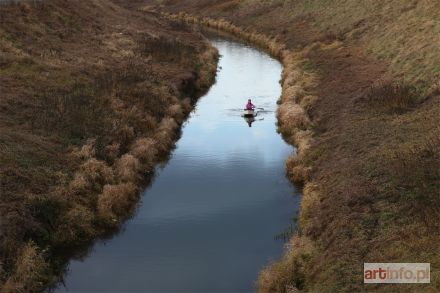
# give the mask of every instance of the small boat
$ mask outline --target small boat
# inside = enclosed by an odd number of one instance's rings
[[[256,114],[255,110],[251,109],[253,110],[244,109],[244,117],[255,117],[256,115]]]

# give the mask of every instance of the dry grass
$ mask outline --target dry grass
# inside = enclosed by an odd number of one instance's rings
[[[438,192],[438,187],[440,183],[440,128],[435,128],[422,140],[410,145],[404,145],[391,152],[388,159],[391,162],[390,169],[395,175],[396,184],[404,192],[401,192],[402,199],[408,204],[408,210],[412,210],[420,219],[429,230],[437,232],[440,227],[440,222],[436,219],[438,214],[440,214],[440,196]]]
[[[28,242],[21,250],[19,260],[16,264],[12,275],[5,284],[1,290],[1,292],[15,292],[20,293],[42,291],[49,280],[47,279],[50,274],[50,267],[46,262],[42,253],[38,247],[33,242]]]
[[[140,179],[140,174],[141,166],[139,160],[132,155],[130,154],[125,154],[119,159],[115,162],[115,169],[116,175],[120,181],[125,182],[138,182]]]
[[[73,204],[58,220],[59,224],[57,230],[53,236],[55,242],[57,246],[64,247],[71,247],[75,245],[75,243],[84,243],[94,237],[97,233],[95,214],[94,210],[86,207],[86,206],[78,204]]]
[[[135,141],[131,148],[130,153],[136,158],[140,161],[143,166],[143,169],[150,170],[154,167],[154,164],[157,160],[157,156],[156,141],[151,138],[143,138]]]
[[[2,198],[0,202],[0,287],[7,291],[26,292],[42,291],[44,287],[55,281],[62,268],[63,259],[54,252],[62,248],[79,246],[101,235],[109,228],[117,226],[132,213],[138,199],[138,188],[153,172],[155,166],[173,147],[181,125],[192,109],[192,103],[202,91],[207,89],[215,78],[218,53],[197,33],[187,26],[169,22],[152,15],[125,8],[107,0],[85,1],[71,1],[53,0],[0,6],[0,69],[2,98],[0,102],[0,182]],[[45,249],[50,258],[42,260]]]
[[[284,292],[288,293],[293,292],[297,292],[305,287],[304,279],[307,269],[308,261],[313,255],[315,249],[311,240],[304,237],[294,236],[291,240],[287,248],[285,256],[282,260],[273,264],[262,271],[258,280],[258,284],[259,292],[264,292],[273,293]]]
[[[367,50],[381,59],[390,62],[389,72],[398,75],[404,74],[406,81],[414,84],[421,83],[429,85],[439,79],[440,69],[440,52],[436,48],[440,40],[440,22],[440,5],[438,1],[432,0],[417,1],[407,0],[394,0],[385,2],[365,1],[326,1],[320,0],[304,1],[270,1],[273,3],[265,3],[259,0],[247,0],[242,3],[243,8],[239,11],[246,12],[251,23],[256,24],[256,11],[258,6],[266,9],[268,17],[277,17],[283,21],[291,21],[297,19],[307,19],[325,35],[330,36],[332,40],[337,38],[347,40],[361,41]],[[259,20],[264,26],[267,22],[263,14]],[[271,8],[275,3],[279,3],[277,8]],[[273,21],[271,25],[276,25]]]
[[[99,217],[111,225],[115,225],[122,219],[130,215],[134,207],[137,202],[139,197],[138,188],[132,183],[122,183],[117,185],[105,185],[102,192],[98,198],[98,209]]]
[[[371,89],[367,97],[369,104],[376,109],[380,111],[384,111],[388,113],[402,113],[412,108],[417,105],[420,101],[420,97],[421,93],[419,93],[416,87],[407,84],[401,83],[394,83],[391,81],[379,81],[371,87]]]

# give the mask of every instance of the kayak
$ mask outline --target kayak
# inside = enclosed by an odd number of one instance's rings
[[[256,115],[255,110],[252,110],[244,109],[244,116],[247,117],[255,117]]]

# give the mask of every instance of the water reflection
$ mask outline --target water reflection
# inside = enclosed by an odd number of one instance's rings
[[[256,121],[254,117],[252,116],[250,117],[244,117],[244,118],[247,123],[249,127],[252,127],[252,123]]]
[[[282,254],[283,242],[273,240],[288,225],[299,205],[300,197],[292,197],[292,193],[297,193],[284,176],[284,161],[293,150],[276,132],[275,104],[281,92],[279,82],[281,67],[278,62],[254,49],[229,41],[215,40],[214,44],[218,47],[222,56],[220,63],[221,68],[216,83],[205,97],[198,102],[197,107],[183,130],[183,134],[167,166],[160,171],[153,185],[145,192],[142,204],[134,218],[126,225],[126,229],[112,240],[100,242],[96,245],[88,258],[71,262],[65,288],[59,288],[58,292],[249,292],[254,290],[254,283],[261,268]],[[250,95],[255,104],[266,109],[250,120],[242,118],[242,106]]]

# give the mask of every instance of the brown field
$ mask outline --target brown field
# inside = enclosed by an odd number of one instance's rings
[[[190,15],[205,16],[211,20],[179,15],[188,21],[219,28],[251,41],[273,53],[271,43],[275,42],[281,51],[286,47],[288,51],[274,55],[281,59],[286,67],[283,76],[283,95],[279,109],[280,129],[287,141],[298,145],[300,155],[287,160],[287,173],[291,179],[304,183],[304,195],[299,223],[301,228],[292,238],[282,259],[269,266],[261,273],[258,286],[262,292],[440,292],[440,258],[438,251],[440,220],[440,85],[438,81],[440,76],[440,5],[438,1],[327,1],[323,0],[273,1],[251,0],[240,1],[168,0],[155,9],[175,13],[185,12]],[[363,285],[363,262],[431,262],[431,285]]]
[[[185,25],[160,19],[156,14],[135,12],[108,0],[73,1],[62,0],[24,1],[20,4],[0,5],[0,261],[0,292],[39,292],[57,281],[67,262],[57,251],[82,245],[116,227],[131,214],[138,200],[139,189],[153,174],[155,165],[169,153],[178,137],[180,126],[192,109],[196,96],[210,86],[215,77],[217,53],[200,35]]]

